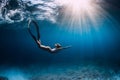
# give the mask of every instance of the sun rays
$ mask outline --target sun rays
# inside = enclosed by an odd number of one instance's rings
[[[99,27],[97,27],[100,23],[102,20],[103,19],[107,18],[106,15],[108,15],[106,11],[102,8],[98,0],[97,1],[95,0],[57,0],[57,3],[61,5],[63,7],[60,10],[60,15],[59,13],[60,18],[59,19],[61,24],[66,24],[71,27],[68,28],[72,30],[75,28],[79,29],[81,33],[82,32],[84,31],[86,32],[90,30],[91,28],[91,26],[96,29]]]

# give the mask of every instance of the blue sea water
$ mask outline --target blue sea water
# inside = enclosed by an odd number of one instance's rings
[[[50,79],[57,80],[91,80],[95,79],[100,80],[104,80],[108,79],[119,80],[119,44],[120,39],[119,36],[119,32],[120,31],[115,28],[113,28],[114,25],[110,22],[103,24],[104,25],[98,29],[100,30],[96,31],[95,29],[91,29],[91,31],[87,33],[80,34],[78,29],[76,29],[76,32],[72,32],[68,30],[67,26],[60,26],[56,24],[53,24],[49,22],[45,21],[36,21],[39,23],[40,29],[41,40],[43,44],[48,45],[54,47],[54,43],[59,43],[64,46],[72,45],[72,47],[64,50],[59,51],[57,54],[50,54],[50,53],[39,48],[38,47],[35,42],[29,34],[26,28],[22,25],[26,23],[21,23],[7,24],[1,25],[0,33],[0,47],[1,53],[0,51],[1,56],[0,60],[1,66],[1,76],[5,76],[9,78],[11,80],[22,80],[52,80]],[[33,31],[35,35],[35,31],[33,27]],[[114,72],[117,71],[117,73]]]
[[[39,25],[40,29],[40,33],[42,44],[47,45],[53,47],[55,43],[59,43],[63,46],[67,46],[71,45],[73,47],[63,50],[62,50],[55,54],[51,54],[48,52],[39,48],[38,47],[28,32],[27,27],[27,23],[23,21],[23,22],[18,23],[6,24],[1,24],[0,27],[0,76],[4,76],[9,78],[9,80],[119,80],[120,78],[120,74],[119,70],[120,62],[119,64],[120,58],[119,59],[120,53],[120,40],[119,33],[120,35],[119,22],[119,14],[120,12],[116,10],[116,11],[111,10],[111,14],[115,16],[113,17],[118,19],[115,21],[111,19],[102,21],[102,24],[98,26],[98,30],[94,29],[91,24],[91,28],[89,32],[83,32],[82,35],[78,27],[79,26],[73,26],[73,30],[69,30],[70,27],[66,25],[67,26],[56,24],[54,24],[48,21],[36,21]],[[33,27],[32,30],[33,31],[35,35],[36,33]]]

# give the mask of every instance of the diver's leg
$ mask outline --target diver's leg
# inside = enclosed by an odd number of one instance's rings
[[[33,35],[29,27],[28,30],[28,31],[34,40],[37,41],[36,37]]]
[[[36,23],[33,19],[32,22],[35,26],[37,33],[37,40],[40,40],[40,36],[39,25],[37,23],[37,21]]]
[[[38,24],[34,21],[30,19],[28,22],[28,31],[37,44],[39,48],[41,45],[40,36],[39,32],[39,28]],[[32,22],[35,26],[37,33],[37,38],[35,37],[30,29],[30,26]]]

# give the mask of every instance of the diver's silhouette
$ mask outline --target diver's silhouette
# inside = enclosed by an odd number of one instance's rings
[[[39,48],[46,50],[52,53],[56,52],[60,50],[65,49],[71,47],[71,46],[62,47],[59,43],[56,43],[54,48],[49,47],[51,46],[46,46],[41,43],[39,31],[39,27],[37,23],[33,20],[29,19],[31,20],[28,20],[28,30],[30,34],[37,44]],[[33,23],[36,29],[37,33],[37,38],[33,35],[30,29],[30,24]]]

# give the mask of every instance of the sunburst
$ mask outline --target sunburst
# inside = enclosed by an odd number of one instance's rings
[[[103,9],[98,1],[99,0],[95,1],[97,0],[57,0],[57,3],[61,5],[63,7],[60,11],[60,16],[63,16],[59,18],[61,19],[60,20],[62,24],[69,24],[67,25],[71,27],[69,28],[73,30],[74,27],[75,29],[76,25],[78,29],[79,27],[80,32],[85,31],[83,30],[87,31],[90,30],[91,26],[97,29],[97,25],[101,24],[98,22],[102,21],[100,20],[106,17],[105,15],[107,14],[105,10]]]

